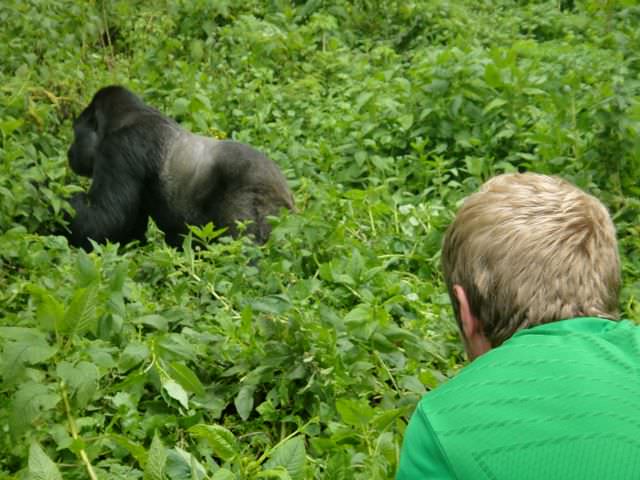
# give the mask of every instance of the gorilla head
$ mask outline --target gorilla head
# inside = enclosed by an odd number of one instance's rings
[[[79,175],[91,177],[96,154],[96,149],[108,126],[112,129],[114,125],[121,125],[121,121],[127,118],[123,113],[124,109],[131,108],[140,110],[146,107],[143,102],[131,92],[122,87],[111,86],[104,88],[97,92],[90,104],[74,122],[74,142],[68,152],[69,161],[72,170]]]
[[[70,223],[70,243],[90,249],[89,238],[99,242],[109,241],[125,243],[135,239],[144,240],[149,216],[153,218],[170,245],[178,246],[181,242],[181,235],[187,232],[187,224],[202,225],[211,222],[218,228],[225,227],[231,235],[238,235],[237,221],[250,221],[247,231],[259,243],[266,242],[271,228],[266,218],[283,208],[294,209],[293,199],[284,177],[276,164],[254,148],[234,141],[221,141],[193,134],[182,129],[178,124],[155,109],[144,104],[136,95],[121,86],[109,86],[98,91],[89,105],[74,122],[74,141],[68,152],[70,167],[76,173],[93,179],[88,193],[74,196],[71,202],[77,213]]]
[[[96,116],[87,108],[74,122],[74,135],[75,141],[69,149],[68,156],[71,169],[77,174],[88,177],[92,175],[95,150],[99,141],[98,137]]]

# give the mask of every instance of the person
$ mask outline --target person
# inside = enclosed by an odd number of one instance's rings
[[[549,480],[640,479],[640,328],[628,320],[619,320],[620,265],[615,229],[608,212],[599,200],[560,178],[531,173],[498,175],[465,200],[443,239],[442,269],[465,349],[471,362],[459,374],[423,397],[412,416],[406,430],[396,480],[435,479]]]

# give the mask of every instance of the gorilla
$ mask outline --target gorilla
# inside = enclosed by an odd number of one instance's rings
[[[173,120],[146,104],[132,92],[121,86],[109,86],[99,90],[90,103],[74,121],[74,141],[68,152],[69,165],[76,174],[93,178],[89,191],[73,196],[70,202],[77,214],[71,219],[69,237],[70,244],[90,250],[89,238],[100,243],[107,241],[125,243],[135,240],[144,241],[149,216],[165,234],[166,243],[173,246],[181,246],[181,236],[188,231],[187,224],[200,226],[212,221],[216,228],[225,227],[232,236],[238,236],[237,221],[251,221],[245,231],[261,244],[267,240],[271,227],[266,218],[284,208],[295,210],[292,194],[282,173],[274,162],[252,147],[235,141],[224,141],[193,134],[183,129]]]

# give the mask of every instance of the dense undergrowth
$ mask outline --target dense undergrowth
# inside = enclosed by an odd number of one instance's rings
[[[625,317],[640,320],[640,8],[631,1],[394,1],[340,0],[213,2],[203,0],[74,2],[69,0],[4,0],[0,12],[0,478],[67,479],[236,479],[253,478],[392,479],[406,421],[419,397],[459,369],[464,360],[438,267],[441,236],[460,200],[492,174],[520,169],[559,174],[602,198],[613,213],[619,232],[625,287],[620,306]],[[194,132],[251,143],[268,153],[285,170],[300,212],[274,219],[275,230],[268,244],[258,248],[246,240],[211,242],[212,228],[194,229],[180,252],[164,245],[161,233],[151,224],[148,245],[101,246],[88,255],[50,233],[58,230],[69,207],[64,199],[88,185],[67,169],[66,152],[72,137],[71,121],[101,85],[122,83]]]

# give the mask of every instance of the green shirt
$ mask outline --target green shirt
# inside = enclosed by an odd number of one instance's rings
[[[424,397],[411,418],[405,434],[397,480],[439,479],[482,480],[567,480],[640,479],[640,328],[628,321],[615,322],[598,318],[577,318],[545,324],[520,331],[502,345],[482,355],[461,371],[457,376]]]

